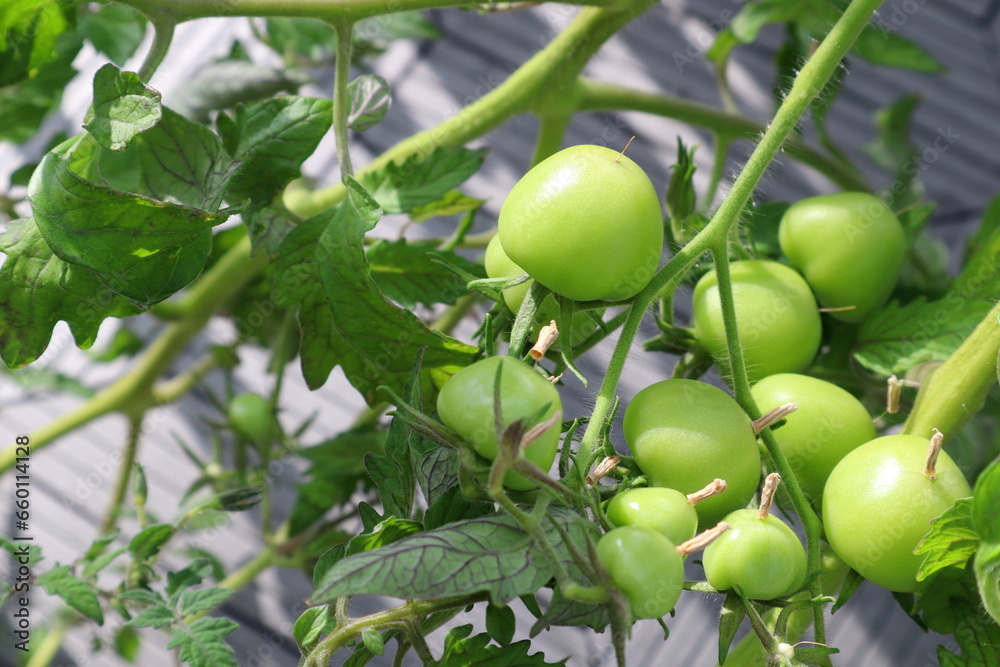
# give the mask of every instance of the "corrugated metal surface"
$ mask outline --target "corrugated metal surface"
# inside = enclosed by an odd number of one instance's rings
[[[925,98],[916,116],[915,140],[927,144],[944,127],[961,136],[923,172],[929,200],[938,202],[935,233],[953,241],[963,236],[1000,185],[1000,130],[994,120],[999,107],[997,2],[924,3],[911,15],[912,3],[889,3],[880,15],[887,22],[903,19],[900,31],[929,48],[950,70],[934,77],[851,62],[846,88],[829,115],[828,126],[860,164],[868,164],[859,148],[873,137],[872,113],[903,94],[918,90]],[[397,43],[375,65],[394,87],[394,107],[384,122],[353,143],[355,162],[360,164],[414,131],[436,124],[505,78],[570,19],[573,11],[561,6],[544,6],[526,11],[486,15],[447,9],[429,13],[446,37],[434,43]],[[82,429],[33,459],[36,500],[35,526],[49,562],[66,562],[79,555],[97,533],[125,430],[118,418],[107,418]],[[612,40],[587,69],[594,76],[718,105],[712,72],[699,60],[679,70],[671,55],[700,47],[735,4],[721,0],[691,3],[675,1],[662,2]],[[935,647],[941,638],[921,634],[884,591],[867,585],[851,604],[830,621],[830,641],[844,652],[837,664],[863,667],[936,665]],[[295,666],[297,653],[289,630],[311,588],[307,575],[288,570],[268,572],[227,604],[224,611],[242,625],[233,638],[240,666]],[[144,440],[139,458],[149,472],[151,511],[166,518],[197,471],[178,450],[172,434],[207,449],[206,430],[199,420],[213,412],[198,391],[153,416],[158,425]],[[610,142],[622,144],[632,132],[638,136],[628,152],[663,189],[674,156],[676,135],[699,145],[699,185],[707,185],[712,135],[668,119],[623,112],[614,122],[605,114],[579,115],[570,127],[567,144],[591,142],[611,128],[625,126]],[[665,643],[655,622],[638,623],[629,650],[631,665],[714,665],[718,602],[686,594]],[[537,123],[522,117],[485,137],[492,150],[483,170],[468,184],[469,194],[491,198],[478,224],[492,225],[504,195],[530,161]],[[152,83],[164,92],[165,104],[207,54],[225,55],[234,36],[249,34],[245,21],[212,19],[180,27],[176,44]],[[313,439],[342,430],[361,405],[337,371],[323,390],[311,393],[292,374],[286,387],[283,417],[290,425],[319,410]],[[769,28],[760,43],[738,50],[730,75],[735,97],[745,114],[765,122],[771,111],[772,54],[782,35]],[[76,399],[59,396],[18,396],[16,389],[0,379],[0,442],[35,428],[78,403]],[[571,656],[571,665],[613,665],[608,636],[561,628],[538,637],[536,646],[552,658]],[[61,116],[48,119],[43,132],[24,153],[0,144],[0,180],[37,153],[56,130],[77,128],[89,101],[89,76],[68,89]],[[230,526],[192,538],[234,569],[260,550],[257,516],[235,515]],[[824,178],[786,158],[767,173],[757,197],[789,200],[833,189]],[[51,367],[82,373],[88,383],[112,376],[116,368],[97,367],[72,346],[67,330],[58,329]],[[627,368],[620,391],[624,399],[669,373],[670,359],[645,357]],[[73,632],[54,665],[121,665],[107,653],[89,659],[89,631]],[[172,666],[162,634],[144,631],[146,645],[138,663],[146,667]],[[332,141],[326,140],[306,169],[325,183],[337,175]],[[248,353],[237,379],[248,389],[263,389],[264,353]],[[585,413],[594,391],[569,380],[566,412]],[[584,372],[597,379],[611,351],[604,345],[582,361]],[[279,506],[288,504],[295,476],[290,468],[278,476]],[[224,325],[210,329],[197,342],[202,347],[227,337]],[[92,53],[77,64],[91,74],[104,60]],[[749,144],[732,149],[730,171],[746,156]],[[0,515],[11,521],[8,495],[0,493]],[[890,176],[865,167],[874,184],[884,183]],[[442,632],[429,641],[433,650],[441,649]],[[517,637],[525,637],[530,623],[522,619]],[[195,358],[194,352],[175,365],[178,370]],[[701,577],[693,565],[688,575]]]

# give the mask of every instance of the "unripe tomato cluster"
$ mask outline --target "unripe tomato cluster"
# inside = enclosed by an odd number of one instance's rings
[[[754,400],[763,412],[795,403],[773,434],[798,487],[822,516],[827,540],[838,557],[867,578],[896,592],[914,591],[919,559],[911,553],[934,517],[971,492],[959,468],[940,450],[940,444],[909,436],[878,437],[869,412],[852,394],[829,382],[801,374],[813,363],[822,339],[821,307],[843,323],[858,324],[888,300],[906,249],[901,224],[874,195],[843,193],[804,200],[788,208],[779,227],[780,246],[794,268],[771,260],[741,260],[728,264],[737,326]],[[682,591],[684,555],[703,547],[706,580],[719,591],[740,587],[749,598],[768,599],[792,596],[807,583],[806,555],[798,535],[768,510],[779,476],[768,475],[757,508],[747,508],[760,489],[762,464],[756,426],[728,392],[698,380],[670,379],[646,387],[629,402],[624,413],[623,434],[639,473],[602,507],[612,528],[599,539],[595,553],[600,564],[627,600],[634,618],[656,618],[672,611]],[[639,294],[654,274],[663,248],[663,223],[659,199],[650,180],[634,162],[614,151],[595,146],[577,146],[557,153],[531,170],[513,189],[500,211],[498,233],[487,250],[485,264],[490,278],[527,275],[564,299],[622,301]],[[558,390],[541,373],[513,357],[489,357],[457,373],[440,391],[438,417],[486,459],[496,459],[500,434],[517,419],[532,427],[562,413]],[[717,271],[702,275],[693,292],[693,328],[700,345],[712,355],[725,376],[730,372]],[[553,426],[524,445],[520,454],[547,474],[555,458],[561,433]],[[531,281],[504,290],[502,298],[511,311],[518,312]],[[536,482],[510,471],[503,481],[510,490],[536,489]],[[538,324],[555,318],[559,308],[550,296],[540,306]],[[594,330],[591,321],[577,329],[574,318],[573,340]]]

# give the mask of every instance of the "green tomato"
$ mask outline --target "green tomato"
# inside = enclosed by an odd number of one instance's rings
[[[904,593],[916,590],[918,584],[916,576],[924,556],[915,556],[912,551],[930,528],[930,521],[952,506],[956,499],[971,496],[971,489],[964,476],[946,452],[941,451],[936,464],[936,479],[931,480],[923,473],[930,441],[914,435],[892,435],[875,439],[854,450],[843,458],[830,475],[823,494],[823,521],[827,539],[838,556],[864,577],[892,591]]]
[[[817,306],[809,286],[801,276],[789,267],[769,260],[745,260],[732,262],[730,266],[738,333],[750,382],[777,373],[802,371],[810,364],[819,349],[821,334],[821,321]],[[699,341],[713,356],[723,372],[727,374],[728,355],[716,271],[705,273],[695,286],[692,303],[695,331]]]
[[[500,387],[500,407],[505,426],[517,420],[532,419],[536,423],[544,421],[561,412],[562,406],[558,392],[552,384],[526,364],[510,357],[494,356],[479,361],[461,370],[445,383],[438,396],[437,405],[438,415],[442,422],[471,444],[477,453],[491,461],[497,456],[498,438],[494,423],[494,388],[498,368],[502,368]],[[547,473],[550,469],[558,449],[560,433],[558,427],[553,427],[543,433],[523,450],[523,456]],[[504,482],[510,489],[527,490],[535,487],[534,482],[517,473],[507,472]]]
[[[696,535],[698,523],[698,518],[695,508],[684,494],[674,489],[655,487],[630,489],[619,493],[609,501],[606,512],[609,521],[617,527],[628,526],[641,526],[660,532],[676,545],[682,544]]]
[[[899,276],[906,249],[905,237],[901,224],[891,210],[875,196],[862,192],[845,192],[804,199],[790,206],[784,214],[779,227],[779,242],[783,252],[802,273],[824,308],[838,309],[853,306],[850,310],[832,311],[830,315],[847,323],[860,322],[886,302]]]
[[[751,392],[761,412],[765,413],[787,403],[798,403],[798,409],[787,417],[784,425],[774,431],[774,436],[792,468],[796,478],[804,493],[811,499],[820,500],[826,480],[836,465],[847,453],[876,437],[876,432],[870,415],[863,405],[847,391],[831,383],[809,376],[782,373],[766,377],[753,385]]]
[[[230,425],[239,433],[255,443],[260,443],[266,440],[270,435],[274,420],[271,403],[265,398],[257,394],[249,393],[236,396],[230,401],[227,410],[227,415]]]
[[[719,388],[696,380],[672,379],[656,383],[640,391],[629,404],[624,415],[624,437],[637,463],[651,485],[675,489],[684,494],[690,494],[703,488],[717,477],[725,480],[728,486],[725,492],[701,501],[695,508],[701,528],[713,526],[729,512],[744,507],[756,491],[760,476],[760,456],[750,420],[733,398]]]
[[[638,619],[659,618],[673,610],[680,596],[684,579],[683,558],[671,541],[659,532],[640,526],[627,526],[613,529],[599,539],[596,549],[597,557],[617,587],[621,589],[628,601],[633,617]]]
[[[497,234],[490,240],[485,253],[484,264],[488,278],[507,278],[525,274],[524,270],[513,262],[506,254],[500,242],[500,238]],[[587,339],[596,330],[597,324],[587,311],[574,312],[572,319],[573,325],[570,340],[571,345],[578,345]],[[532,338],[536,337],[539,328],[558,318],[560,308],[553,296],[549,295],[542,302],[535,319],[536,324],[532,329]],[[520,308],[533,281],[529,281],[503,290],[502,297],[509,310],[516,314]],[[565,336],[561,331],[560,338],[554,346],[557,350]]]
[[[637,294],[654,275],[662,253],[663,224],[660,200],[648,176],[632,160],[610,149],[592,145],[579,145],[562,150],[533,167],[511,190],[499,212],[498,229],[503,247],[511,259],[535,279],[556,293],[574,300],[625,300]]]
[[[728,590],[739,584],[749,598],[767,600],[787,596],[798,590],[804,582],[806,571],[806,554],[797,536],[783,521],[771,514],[759,519],[757,509],[742,509],[727,515],[724,520],[732,527],[704,549],[703,563],[707,581],[718,590]]]

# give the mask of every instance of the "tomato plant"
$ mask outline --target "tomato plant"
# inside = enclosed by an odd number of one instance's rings
[[[822,3],[770,0],[728,9],[710,50],[670,43],[654,54],[631,30],[667,6],[648,0],[568,0],[560,3],[346,0],[22,0],[4,5],[0,32],[0,344],[4,383],[72,395],[68,410],[22,428],[20,411],[0,403],[0,495],[13,499],[13,520],[0,546],[14,557],[15,580],[0,596],[13,610],[0,662],[45,667],[72,656],[79,664],[161,663],[224,667],[267,661],[244,633],[230,597],[275,570],[306,591],[266,637],[291,650],[274,659],[303,666],[403,664],[413,653],[423,665],[568,664],[544,644],[562,625],[593,629],[602,650],[567,658],[626,665],[629,637],[652,629],[668,655],[690,655],[709,633],[726,665],[830,664],[839,620],[859,606],[852,597],[864,579],[896,593],[905,615],[949,638],[938,652],[942,664],[1000,664],[1000,556],[997,361],[1000,356],[1000,199],[983,211],[981,225],[948,249],[929,234],[935,204],[923,200],[930,165],[952,146],[910,129],[920,98],[892,100],[868,123],[855,114],[850,123],[875,137],[866,152],[836,131],[837,102],[857,70],[846,58],[933,74],[942,64],[899,32],[871,24],[880,0]],[[503,40],[499,10],[519,10],[560,29],[500,82],[498,61],[452,111],[412,79],[405,39],[446,40],[447,58],[471,71],[483,61],[451,56],[463,33],[446,22],[455,16],[482,21],[482,35]],[[731,90],[732,61],[761,35],[778,36],[775,109],[766,123],[743,116],[744,90]],[[39,479],[62,452],[82,457],[79,430],[116,419],[125,422],[123,443],[100,438],[100,461],[74,479]],[[720,108],[668,94],[643,80],[666,64],[718,86]],[[633,118],[685,124],[709,149],[642,136],[628,146]],[[613,37],[657,67],[621,75],[591,58]],[[810,191],[784,196],[767,172],[777,155],[808,167]],[[632,621],[651,618],[674,630],[693,605],[710,605],[718,625],[694,636]],[[193,49],[184,26],[211,17],[239,38]],[[189,415],[199,428],[181,433],[161,421],[199,404],[215,406]],[[101,372],[55,363],[72,341]],[[247,534],[217,533],[192,552],[191,545],[223,523],[248,527]],[[505,142],[501,130],[535,139],[534,152]],[[48,543],[51,512],[61,532],[58,557]],[[846,641],[842,664],[857,664],[860,642]],[[442,111],[439,121],[398,115],[419,108]],[[473,634],[466,611],[485,614],[485,632]],[[774,482],[781,475],[780,512],[769,513]],[[926,455],[938,431],[950,454]],[[177,57],[198,63],[195,76],[183,77]],[[41,413],[34,393],[14,398]],[[319,391],[315,415],[306,404],[307,390]],[[94,518],[93,540],[75,541]],[[34,502],[57,491],[62,502]]]

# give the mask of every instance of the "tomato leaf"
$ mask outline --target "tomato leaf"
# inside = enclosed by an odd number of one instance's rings
[[[416,467],[415,472],[417,480],[425,499],[430,506],[435,505],[453,489],[459,486],[457,454],[454,450],[440,446],[421,437],[413,445],[413,450],[415,454]]]
[[[197,620],[190,625],[182,625],[174,629],[167,646],[168,650],[179,646],[181,660],[185,661],[192,667],[238,667],[233,650],[223,639],[240,626],[230,619],[205,617]]]
[[[278,69],[256,64],[247,60],[237,58],[218,61],[206,65],[197,71],[186,85],[178,90],[172,105],[177,111],[194,120],[207,121],[209,111],[233,108],[242,103],[281,100],[279,93],[293,93],[312,78],[302,70],[293,68]]]
[[[421,437],[406,425],[400,417],[394,416],[390,424],[384,447],[384,453],[366,456],[365,467],[378,489],[380,499],[386,512],[397,516],[408,517],[412,512],[415,493],[415,485],[413,443]],[[405,386],[403,400],[421,410],[420,377],[423,351],[419,350],[415,359],[413,370]]]
[[[34,136],[48,113],[59,105],[64,90],[77,73],[72,64],[83,44],[83,39],[67,33],[57,40],[55,57],[40,67],[32,77],[7,84],[0,82],[0,140],[18,143],[26,142]],[[3,77],[3,65],[12,61],[0,50],[0,77]],[[13,77],[20,78],[21,73]]]
[[[553,626],[585,626],[600,632],[611,623],[607,605],[603,605],[571,600],[565,597],[557,587],[553,593],[551,599],[544,612],[532,627],[529,635],[533,637]]]
[[[62,34],[71,30],[75,9],[75,2],[44,0],[16,0],[5,2],[4,12],[0,17],[0,52],[5,54],[0,61],[0,88],[15,84],[35,75],[40,68],[57,56],[57,40]]]
[[[864,577],[860,575],[856,570],[849,569],[846,575],[837,599],[831,610],[831,614],[835,613],[846,604],[849,599],[853,596],[865,581]]]
[[[958,601],[954,603],[956,615],[958,619],[954,633],[955,639],[961,651],[961,657],[950,650],[954,645],[948,647],[938,646],[938,657],[941,667],[990,667],[996,664],[997,657],[1000,653],[1000,626],[990,618],[982,613],[975,604],[965,601]]]
[[[441,198],[449,191],[462,183],[478,170],[486,156],[486,149],[439,148],[427,156],[412,155],[401,164],[391,163],[382,169],[364,174],[362,182],[385,213],[405,213],[419,207],[427,205]]]
[[[76,577],[68,565],[58,565],[38,576],[37,581],[49,594],[63,598],[69,606],[101,625],[105,622],[96,590],[91,584]]]
[[[991,301],[976,294],[965,298],[951,290],[944,298],[934,301],[918,298],[904,306],[892,301],[868,318],[861,326],[854,352],[855,359],[863,366],[874,373],[887,377],[893,374],[903,376],[913,367],[926,362],[946,360],[968,336],[992,307]]]
[[[548,663],[542,653],[528,654],[532,644],[526,640],[503,646],[490,645],[490,634],[482,634],[471,636],[473,626],[468,624],[451,629],[445,639],[444,654],[438,664],[441,667],[470,667],[479,665],[493,667],[524,667],[554,665],[564,665],[564,662]]]
[[[176,620],[176,616],[175,612],[166,606],[161,604],[156,604],[141,611],[125,623],[130,627],[141,627],[162,628],[173,624]]]
[[[175,528],[169,524],[155,524],[140,531],[129,543],[129,551],[138,563],[156,556],[163,547],[175,535]]]
[[[413,308],[419,303],[429,306],[439,303],[454,304],[459,297],[469,293],[466,283],[453,272],[435,260],[439,258],[480,278],[486,277],[482,265],[469,261],[453,252],[437,250],[436,243],[419,241],[407,242],[404,238],[395,241],[379,240],[367,248],[366,256],[374,281],[385,296],[407,308]]]
[[[161,120],[163,112],[160,93],[145,85],[135,73],[122,71],[111,64],[106,64],[96,72],[93,81],[93,104],[83,126],[103,148],[116,152],[125,150],[139,134],[153,127]]]
[[[423,517],[424,529],[431,530],[454,522],[486,516],[494,511],[493,502],[476,500],[467,500],[462,493],[462,489],[456,486],[451,488],[429,505]]]
[[[405,538],[418,533],[422,530],[422,524],[418,521],[390,517],[376,524],[371,530],[353,537],[347,545],[345,555],[348,557],[353,555],[372,551],[399,541]]]
[[[330,606],[325,605],[306,609],[293,625],[292,634],[302,653],[307,654],[317,645],[321,637],[332,631],[336,626],[336,620]]]
[[[435,598],[486,592],[495,603],[506,603],[521,595],[535,591],[549,581],[553,574],[545,554],[510,516],[494,515],[460,522],[411,536],[377,550],[348,556],[338,562],[324,574],[312,598],[315,602],[327,602],[344,595],[385,594],[407,598]],[[582,517],[564,512],[549,515],[549,520],[561,522],[578,549],[584,548],[586,526]],[[573,573],[578,570],[556,530],[548,530],[554,550]]]
[[[477,349],[428,328],[410,311],[399,308],[386,300],[373,281],[363,250],[363,239],[381,215],[378,205],[357,181],[347,177],[348,196],[338,209],[326,216],[329,222],[320,239],[315,256],[318,273],[332,317],[331,346],[327,353],[342,367],[349,382],[373,405],[378,399],[377,388],[383,384],[397,392],[402,390],[409,375],[417,350],[424,346],[423,364],[429,368],[456,365],[467,366]]]
[[[719,665],[724,665],[732,643],[746,615],[746,609],[739,595],[732,591],[727,594],[723,603],[719,625],[718,659]]]
[[[859,34],[852,48],[853,52],[872,64],[913,70],[925,73],[938,73],[944,71],[945,67],[938,60],[919,45],[897,33],[879,29],[875,25],[869,24]]]
[[[981,540],[975,559],[976,578],[981,600],[985,608],[996,622],[1000,624],[1000,519],[997,515],[996,509],[1000,503],[1000,458],[991,464],[978,478],[974,490],[972,512],[973,521]]]
[[[114,63],[120,67],[133,55],[144,38],[146,30],[146,22],[144,17],[132,8],[116,4],[101,5],[95,10],[86,11],[80,18],[78,24],[78,32],[86,37],[97,50],[105,54]]]
[[[348,116],[348,126],[352,129],[361,132],[377,125],[385,116],[391,107],[392,99],[389,84],[384,78],[373,74],[362,74],[349,83],[347,89],[350,104]]]
[[[131,300],[139,308],[145,308],[169,296],[189,283],[203,268],[211,243],[211,228],[227,219],[229,213],[168,202],[99,185],[91,179],[96,178],[96,154],[100,150],[88,135],[80,135],[65,142],[44,157],[29,183],[28,194],[39,230],[52,251],[65,262],[93,270],[108,289]],[[217,172],[211,156],[187,155],[201,173],[196,175],[185,168],[190,164],[177,154],[182,147],[197,145],[199,132],[191,130],[181,136],[167,112],[159,125],[143,134],[138,143],[147,144],[145,161],[146,183],[158,195],[175,199],[204,199],[199,194],[221,200],[222,183],[217,180],[207,190],[199,181],[201,176]],[[179,144],[164,135],[170,131]]]
[[[210,611],[221,605],[235,593],[234,589],[217,587],[211,587],[194,590],[186,589],[179,597],[179,614],[183,616]]]
[[[456,189],[451,189],[438,199],[422,206],[415,207],[410,210],[410,217],[411,221],[419,223],[435,217],[453,215],[469,211],[474,211],[484,204],[485,200],[477,199],[469,196]]]
[[[348,501],[361,483],[367,486],[369,481],[365,472],[365,461],[367,457],[383,450],[384,433],[373,429],[348,430],[331,439],[314,446],[299,450],[299,454],[312,464],[304,476],[305,480],[297,485],[298,493],[289,520],[289,535],[297,535],[322,517],[327,511]],[[408,517],[409,512],[399,513],[387,509],[390,513]],[[380,493],[380,499],[385,503],[386,497]]]
[[[21,368],[39,358],[47,347],[55,324],[60,320],[68,322],[78,347],[87,348],[93,344],[100,324],[106,317],[134,315],[140,311],[133,304],[104,286],[97,273],[86,268],[69,264],[53,254],[31,217],[9,223],[6,231],[0,235],[0,249],[8,256],[0,268],[0,339],[0,356],[9,368]]]
[[[959,498],[951,508],[932,521],[931,529],[915,548],[914,553],[925,556],[917,575],[918,581],[922,581],[935,572],[946,567],[953,566],[964,568],[970,557],[974,554],[979,543],[979,537],[974,527],[971,514],[972,498]]]
[[[486,627],[488,635],[498,644],[502,646],[507,646],[512,642],[516,627],[515,615],[512,609],[508,606],[503,606],[488,604],[486,611]]]

